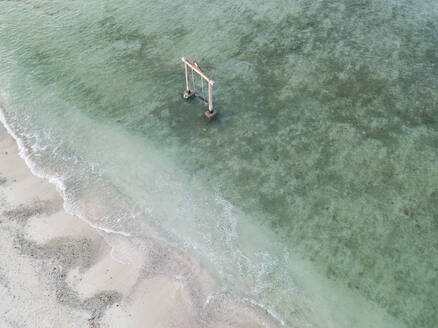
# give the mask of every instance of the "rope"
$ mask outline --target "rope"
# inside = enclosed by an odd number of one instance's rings
[[[192,74],[191,75],[192,77],[193,91],[196,92],[195,80],[194,79],[193,68],[191,68]]]

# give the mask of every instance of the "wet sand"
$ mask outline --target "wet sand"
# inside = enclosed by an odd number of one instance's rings
[[[197,262],[153,233],[149,240],[134,238],[98,230],[78,218],[67,213],[63,207],[63,201],[53,184],[33,175],[20,156],[14,139],[0,126],[0,327],[273,327],[274,323],[269,321],[262,309],[242,306],[220,288],[217,284]]]

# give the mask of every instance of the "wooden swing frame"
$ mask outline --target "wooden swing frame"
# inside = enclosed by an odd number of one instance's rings
[[[216,114],[216,110],[213,109],[213,105],[212,88],[216,83],[204,73],[199,66],[196,61],[192,63],[184,57],[181,58],[185,65],[185,76],[186,88],[182,95],[184,100],[190,100],[195,96],[202,100],[202,101],[208,105],[208,110],[204,113],[207,118],[213,118]],[[195,85],[191,86],[193,87],[192,89],[190,85],[189,74],[189,66],[192,71],[192,81],[194,85],[194,80],[193,73],[195,72],[201,77],[201,81],[206,80],[208,87],[208,100],[202,96],[197,93],[195,89]]]

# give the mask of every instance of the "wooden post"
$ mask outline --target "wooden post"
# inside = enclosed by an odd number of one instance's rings
[[[212,90],[212,86],[209,82],[208,85],[208,98],[209,112],[212,113],[213,111],[213,107]]]
[[[186,63],[185,64],[185,73],[186,87],[186,91],[189,92],[190,90],[189,80],[188,71],[188,67]]]
[[[215,84],[208,83],[208,110],[204,112],[204,114],[209,120],[215,117],[216,113],[216,110],[213,109],[213,105],[212,90],[212,86]]]

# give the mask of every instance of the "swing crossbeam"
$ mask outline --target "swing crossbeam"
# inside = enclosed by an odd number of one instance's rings
[[[202,100],[202,101],[208,105],[208,110],[204,113],[207,118],[213,118],[216,114],[216,110],[213,109],[212,87],[215,85],[215,82],[204,73],[196,62],[191,63],[184,57],[181,58],[185,65],[185,76],[186,88],[182,95],[185,100],[190,100],[195,96]],[[208,87],[208,99],[205,99],[203,94],[202,96],[197,93],[193,84],[193,90],[190,85],[189,74],[189,67],[192,71],[192,83],[194,84],[194,80],[193,73],[196,72],[201,78],[203,88],[203,80],[206,80]]]

